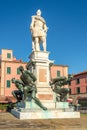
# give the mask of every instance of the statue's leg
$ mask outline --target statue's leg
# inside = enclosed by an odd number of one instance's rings
[[[20,95],[18,90],[14,90],[13,92],[12,90],[12,94],[17,100],[18,102],[19,100],[19,96],[17,95]]]
[[[60,100],[62,103],[63,99],[63,96],[61,92],[60,96]]]
[[[13,98],[14,96],[17,100],[17,97],[15,93],[15,90],[13,91],[12,92]]]
[[[24,100],[28,99],[27,98],[27,92],[28,94],[27,90],[27,87],[24,87]]]
[[[56,97],[56,101],[60,102],[60,94],[57,94]]]
[[[34,89],[32,92],[32,98],[34,99],[36,97],[36,93]]]
[[[46,37],[41,37],[42,42],[43,50],[46,51]]]
[[[64,101],[66,102],[68,98],[67,95],[67,93],[64,93]]]
[[[35,46],[34,37],[32,37],[32,51],[35,51]]]
[[[20,89],[19,91],[19,100],[21,101],[23,98],[23,93]]]
[[[47,110],[47,108],[43,106],[39,99],[36,97],[33,98],[36,104],[44,110]]]
[[[36,51],[40,51],[39,39],[38,37],[35,37],[35,41]]]

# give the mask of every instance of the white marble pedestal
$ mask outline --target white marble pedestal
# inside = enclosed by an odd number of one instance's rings
[[[80,118],[80,112],[76,112],[74,111],[70,108],[69,108],[67,103],[59,103],[57,104],[57,108],[52,107],[51,109],[51,105],[49,109],[48,107],[48,110],[43,110],[39,107],[33,102],[32,101],[29,105],[28,103],[28,102],[24,104],[22,103],[20,108],[20,106],[15,108],[11,110],[11,113],[15,116],[20,119],[51,119],[66,118]],[[43,104],[43,105],[47,105],[45,104],[47,103]],[[55,105],[54,102],[53,105]]]
[[[50,102],[52,101],[53,103],[55,96],[53,95],[55,95],[51,88],[49,84],[50,78],[50,68],[49,68],[51,63],[53,63],[53,61],[49,60],[49,52],[39,51],[35,51],[33,52],[32,52],[30,56],[29,55],[30,60],[27,65],[29,70],[31,70],[33,73],[37,78],[36,84],[37,88],[37,97],[42,101]]]
[[[17,109],[12,109],[11,113],[15,116],[20,119],[53,119],[57,118],[55,119],[62,118],[80,118],[80,113],[78,112],[65,112],[61,110],[55,109],[49,110],[43,111],[45,110],[37,110],[31,109],[33,110],[29,109],[31,110],[27,109],[29,110],[22,109],[21,111]]]

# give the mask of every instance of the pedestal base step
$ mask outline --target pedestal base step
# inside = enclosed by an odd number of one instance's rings
[[[13,115],[20,119],[51,119],[55,118],[53,119],[64,118],[80,118],[80,112],[63,112],[59,110],[55,109],[51,110],[45,110],[47,111],[41,110],[37,110],[33,109],[33,110],[26,109],[22,109],[21,111],[17,109],[12,109],[11,112]]]

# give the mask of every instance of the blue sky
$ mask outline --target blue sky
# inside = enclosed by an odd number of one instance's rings
[[[12,49],[17,59],[21,59],[24,61],[29,61],[28,57],[30,54],[32,50],[31,37],[30,29],[29,28],[31,21],[31,16],[36,14],[37,9],[41,9],[42,13],[42,17],[44,17],[49,28],[47,35],[47,49],[50,53],[50,60],[54,60],[55,62],[54,61],[55,64],[68,65],[69,67],[69,73],[78,73],[87,70],[87,59],[86,61],[87,55],[87,1],[85,0],[0,0],[0,50],[3,49]]]

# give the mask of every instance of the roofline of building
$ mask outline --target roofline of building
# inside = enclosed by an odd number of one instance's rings
[[[87,74],[87,70],[84,71],[73,75],[76,76],[81,76],[79,75]]]
[[[53,66],[59,66],[66,67],[70,67],[68,65],[64,65],[58,64],[53,64]]]
[[[23,63],[24,64],[28,62],[24,62],[21,60],[16,60],[10,61],[2,60],[2,62],[6,62],[17,63]]]
[[[9,50],[13,51],[14,50],[10,49],[3,48],[0,50]]]

